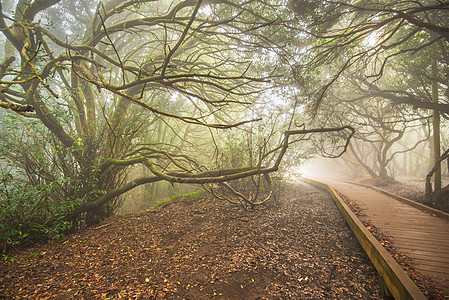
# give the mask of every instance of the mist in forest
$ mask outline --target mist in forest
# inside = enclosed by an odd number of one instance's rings
[[[0,2],[0,143],[0,219],[8,235],[4,243],[21,242],[33,235],[50,237],[96,224],[117,213],[144,210],[167,198],[201,189],[235,206],[250,209],[263,205],[270,200],[272,189],[270,178],[314,174],[352,178],[369,178],[387,185],[398,177],[432,178],[433,190],[442,189],[447,175],[449,98],[448,73],[448,35],[447,3],[433,6],[426,2],[406,2],[387,11],[388,1],[371,2],[365,7],[342,1],[193,1],[189,0],[27,1],[9,1]]]

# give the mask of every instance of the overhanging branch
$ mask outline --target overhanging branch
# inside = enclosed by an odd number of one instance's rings
[[[32,112],[34,111],[34,107],[30,105],[21,105],[5,102],[0,102],[0,107],[6,108],[16,112]]]

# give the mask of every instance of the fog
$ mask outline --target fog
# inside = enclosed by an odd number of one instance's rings
[[[449,80],[448,24],[446,4],[429,7],[427,2],[405,2],[395,11],[386,11],[375,5],[368,9],[343,1],[193,1],[189,0],[27,1],[0,1],[0,143],[0,221],[6,224],[13,241],[20,243],[30,235],[54,236],[101,222],[127,205],[134,210],[145,209],[162,199],[200,186],[218,198],[249,210],[267,202],[272,192],[267,176],[279,177],[285,174],[335,177],[353,180],[371,180],[376,184],[389,184],[400,178],[435,179],[434,190],[439,190],[440,174],[446,179],[449,142]],[[411,22],[406,16],[410,13],[429,22]],[[333,160],[321,156],[341,156]]]

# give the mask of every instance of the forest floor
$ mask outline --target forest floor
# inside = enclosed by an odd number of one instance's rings
[[[127,216],[115,216],[98,225],[61,239],[11,253],[8,258],[0,263],[0,299],[223,299],[380,299],[377,273],[341,216],[332,199],[328,194],[304,184],[286,184],[280,196],[267,207],[263,207],[247,212],[223,202],[215,201],[206,193],[192,198],[178,198],[149,211]]]

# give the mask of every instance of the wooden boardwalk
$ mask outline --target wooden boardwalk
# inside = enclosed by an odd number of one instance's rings
[[[449,220],[426,213],[414,207],[410,206],[382,193],[366,187],[326,178],[313,178],[332,187],[345,198],[354,203],[363,211],[370,223],[374,225],[385,234],[398,253],[405,255],[413,260],[415,270],[449,293]]]

